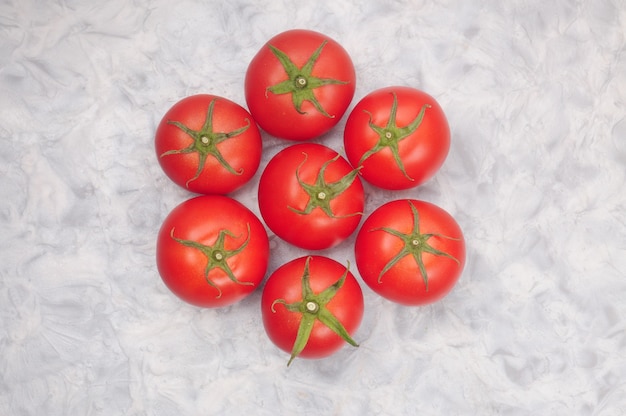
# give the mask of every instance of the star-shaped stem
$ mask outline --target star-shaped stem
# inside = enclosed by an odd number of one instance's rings
[[[297,335],[292,350],[290,359],[287,365],[289,366],[294,359],[299,355],[306,346],[316,320],[320,321],[352,346],[358,347],[358,344],[351,337],[345,328],[341,323],[326,307],[343,285],[348,273],[349,265],[338,281],[327,288],[319,294],[315,294],[310,287],[310,278],[309,263],[311,258],[309,255],[305,262],[304,270],[302,278],[302,299],[300,302],[288,303],[283,299],[277,299],[272,303],[271,308],[275,314],[275,304],[283,304],[289,312],[300,313],[302,316]]]
[[[331,218],[343,218],[362,214],[361,211],[338,217],[333,213],[330,206],[330,202],[348,189],[352,185],[358,174],[359,168],[353,170],[343,177],[336,181],[328,183],[324,178],[326,167],[339,159],[340,155],[338,154],[333,158],[327,161],[322,165],[314,184],[308,184],[302,181],[299,174],[300,169],[307,160],[309,156],[303,152],[304,158],[296,170],[296,177],[299,184],[309,196],[309,200],[304,210],[299,210],[292,207],[287,207],[291,210],[299,214],[306,215],[310,214],[314,209],[318,207],[327,215]]]
[[[359,167],[368,158],[373,154],[385,148],[389,148],[393,156],[396,163],[406,178],[412,181],[414,180],[407,173],[399,154],[399,142],[415,132],[422,122],[427,108],[431,108],[430,104],[424,104],[421,108],[417,116],[409,125],[402,127],[397,126],[396,120],[398,103],[396,92],[392,92],[393,98],[393,102],[388,122],[384,127],[375,125],[372,121],[372,115],[369,111],[365,111],[369,116],[369,127],[379,135],[378,141],[373,147],[363,154],[359,161]]]
[[[196,241],[181,239],[174,237],[174,227],[169,234],[173,240],[185,246],[199,250],[207,259],[207,264],[204,270],[204,277],[208,284],[217,289],[219,295],[215,298],[219,298],[223,295],[221,289],[213,282],[208,277],[210,271],[214,269],[220,269],[228,276],[230,280],[238,284],[247,285],[253,285],[253,282],[244,282],[240,281],[236,278],[227,262],[227,259],[236,255],[245,249],[250,239],[250,225],[247,223],[247,236],[245,241],[237,248],[233,250],[225,250],[225,240],[226,236],[234,238],[239,238],[229,231],[224,229],[220,230],[214,245],[205,245]]]
[[[320,78],[312,75],[313,68],[327,42],[326,39],[315,51],[300,69],[293,63],[288,55],[272,45],[268,45],[270,49],[279,61],[287,74],[288,79],[284,81],[269,87],[265,90],[275,94],[291,94],[293,103],[296,111],[301,114],[307,114],[301,108],[304,101],[309,101],[321,113],[325,116],[333,119],[335,115],[329,115],[321,105],[315,96],[313,90],[325,85],[336,84],[348,84],[348,82],[329,78]]]
[[[200,130],[193,130],[178,121],[172,121],[168,120],[168,124],[172,124],[180,129],[192,138],[193,142],[187,148],[170,150],[163,153],[161,157],[169,155],[177,154],[198,153],[199,157],[198,167],[194,177],[190,179],[186,182],[186,186],[199,177],[203,170],[208,156],[211,155],[216,158],[221,165],[230,173],[236,175],[242,175],[243,169],[236,171],[224,158],[217,146],[221,142],[244,133],[250,126],[250,120],[246,118],[246,125],[230,132],[215,132],[213,126],[213,110],[217,99],[213,99],[209,105],[206,118],[204,124]]]
[[[433,255],[446,257],[451,259],[460,264],[459,260],[447,253],[434,248],[427,241],[433,237],[443,238],[453,240],[459,239],[437,234],[430,233],[426,234],[421,234],[419,226],[419,212],[412,202],[409,201],[413,216],[413,229],[410,234],[405,234],[393,229],[386,227],[374,228],[369,231],[377,231],[382,230],[399,238],[404,242],[404,246],[385,266],[381,271],[378,277],[378,283],[381,283],[383,275],[395,265],[399,260],[408,255],[413,257],[419,268],[427,292],[428,290],[428,279],[427,272],[422,257],[423,253],[428,253]]]

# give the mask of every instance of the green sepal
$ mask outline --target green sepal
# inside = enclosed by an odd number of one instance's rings
[[[207,245],[191,240],[180,239],[173,236],[175,228],[171,229],[170,235],[173,240],[185,246],[199,250],[207,259],[207,264],[204,270],[204,276],[207,283],[218,291],[218,298],[222,297],[222,291],[215,283],[210,280],[208,276],[211,270],[216,269],[220,269],[228,276],[230,280],[238,284],[247,285],[255,285],[251,282],[243,282],[237,279],[227,262],[227,259],[236,255],[244,250],[250,240],[250,225],[246,223],[247,227],[247,236],[245,241],[236,249],[230,250],[225,250],[225,240],[226,236],[234,238],[240,237],[227,230],[223,229],[219,231],[217,239],[213,245]]]
[[[341,216],[336,216],[332,211],[330,205],[331,201],[336,198],[348,189],[356,179],[359,171],[361,167],[352,170],[345,176],[333,182],[327,182],[324,178],[325,172],[328,165],[338,160],[339,154],[327,161],[322,165],[314,183],[310,184],[305,183],[300,177],[300,169],[308,159],[308,155],[303,152],[304,159],[297,168],[295,173],[297,181],[304,191],[308,194],[309,198],[304,210],[299,210],[290,206],[288,208],[292,211],[299,214],[306,215],[310,214],[315,208],[320,208],[329,218],[342,218],[362,215],[362,212],[357,212]]]
[[[439,234],[427,233],[429,234],[421,234],[419,226],[419,213],[417,209],[411,201],[409,201],[413,217],[413,228],[411,233],[405,234],[393,229],[386,227],[375,228],[368,231],[384,231],[401,239],[404,244],[403,248],[386,264],[379,274],[378,279],[379,285],[382,281],[383,275],[399,262],[403,258],[408,255],[412,256],[419,268],[422,279],[425,285],[426,291],[428,291],[428,278],[426,269],[422,257],[423,253],[427,253],[438,256],[446,257],[451,259],[460,264],[460,261],[450,254],[434,248],[428,242],[429,238],[436,237],[459,241],[459,239]]]
[[[329,115],[316,98],[313,92],[315,89],[326,85],[337,84],[348,84],[348,82],[329,78],[320,78],[312,75],[313,67],[327,42],[326,39],[315,51],[300,69],[293,63],[288,55],[279,49],[270,44],[267,45],[271,51],[281,64],[286,72],[288,79],[279,83],[266,88],[266,97],[268,91],[274,94],[291,94],[294,107],[297,112],[301,114],[307,114],[301,108],[304,101],[308,101],[323,115],[330,118],[334,118],[334,115]]]
[[[344,284],[349,270],[349,264],[339,280],[318,294],[315,294],[310,287],[310,278],[309,263],[312,256],[306,258],[304,270],[302,277],[302,301],[292,303],[288,303],[283,299],[275,299],[270,308],[275,313],[275,304],[283,304],[288,311],[301,314],[301,318],[298,330],[287,366],[303,351],[307,344],[316,320],[320,321],[352,346],[358,347],[360,345],[354,341],[340,321],[325,307],[334,297],[338,291]]]
[[[399,154],[399,142],[406,138],[415,132],[422,122],[427,108],[431,108],[430,104],[424,104],[421,108],[416,118],[408,125],[404,127],[399,127],[396,120],[398,103],[396,93],[392,91],[393,101],[388,122],[384,127],[378,126],[372,122],[373,115],[368,111],[364,110],[369,116],[369,120],[368,124],[370,128],[376,132],[378,136],[378,140],[376,144],[361,156],[358,165],[362,166],[363,162],[372,155],[385,148],[389,148],[397,165],[405,177],[409,180],[414,181],[407,173]]]
[[[214,106],[217,99],[213,99],[209,105],[204,123],[200,130],[194,130],[179,122],[168,120],[167,123],[175,126],[191,137],[193,141],[188,147],[181,149],[175,149],[167,151],[161,154],[160,157],[176,154],[198,153],[199,159],[197,171],[194,176],[185,183],[188,188],[190,182],[194,181],[199,177],[203,170],[208,156],[210,155],[216,158],[219,163],[230,173],[235,175],[239,175],[243,174],[243,169],[235,170],[226,160],[218,148],[217,145],[228,139],[239,135],[243,133],[250,127],[251,123],[248,118],[245,119],[246,125],[234,130],[230,132],[215,132],[213,126],[213,116]]]

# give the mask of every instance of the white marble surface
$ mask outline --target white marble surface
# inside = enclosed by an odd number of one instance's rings
[[[475,0],[337,1],[239,0],[217,1],[113,0],[98,2],[72,0],[5,0],[0,3],[0,411],[4,415],[359,415],[576,415],[617,416],[626,414],[626,3],[622,0]],[[464,229],[468,245],[468,264],[455,290],[437,305],[408,309],[383,300],[364,286],[366,309],[363,324],[354,337],[362,344],[321,361],[297,360],[287,369],[287,355],[273,346],[263,332],[259,310],[260,290],[236,306],[215,310],[202,310],[179,302],[163,285],[154,266],[155,237],[162,220],[174,206],[191,196],[164,177],[153,151],[153,135],[159,119],[176,100],[195,93],[218,94],[244,105],[243,80],[248,62],[269,36],[294,27],[313,29],[335,38],[350,52],[358,72],[355,102],[373,89],[396,84],[415,86],[436,97],[448,115],[452,131],[451,153],[437,176],[419,189],[394,193],[368,188],[367,211],[392,198],[410,196],[432,201],[452,213]],[[273,238],[270,270],[304,253]],[[258,213],[255,197],[258,176],[234,196]],[[351,240],[326,254],[341,262],[352,261]],[[341,152],[343,121],[322,141]],[[263,164],[286,143],[266,136]]]

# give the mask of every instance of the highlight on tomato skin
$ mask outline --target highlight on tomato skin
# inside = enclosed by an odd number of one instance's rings
[[[158,162],[168,178],[181,187],[196,194],[229,194],[240,188],[250,181],[259,168],[262,154],[262,140],[260,131],[256,123],[248,111],[237,103],[225,98],[209,94],[198,94],[183,98],[173,105],[164,115],[157,128],[155,136],[155,149]]]
[[[186,200],[173,209],[163,222],[157,238],[156,251],[157,269],[166,287],[180,299],[194,306],[212,308],[231,305],[244,299],[260,286],[266,273],[269,262],[269,239],[264,226],[252,211],[239,202],[229,197],[220,195],[203,195]]]
[[[324,34],[312,30],[292,29],[275,35],[258,51],[249,64],[245,76],[244,91],[248,109],[261,128],[274,137],[295,141],[304,141],[319,137],[338,124],[347,110],[354,96],[356,88],[356,71],[350,55],[338,42]]]
[[[287,366],[297,357],[315,359],[327,357],[335,353],[347,344],[357,348],[358,344],[352,337],[361,324],[364,310],[364,300],[361,287],[349,268],[350,264],[344,265],[327,257],[315,255],[308,255],[287,262],[274,271],[264,285],[261,302],[261,310],[264,327],[269,339],[280,349],[291,354]]]
[[[365,220],[357,235],[355,245],[355,259],[361,278],[374,292],[391,301],[408,306],[414,306],[431,304],[444,298],[456,285],[464,268],[466,256],[465,240],[460,226],[449,213],[437,205],[424,201],[412,199],[400,199],[385,203],[373,211]]]
[[[414,88],[403,86],[393,86],[379,89],[371,92],[361,99],[351,111],[346,121],[344,132],[344,145],[347,158],[354,167],[359,167],[362,178],[378,188],[389,190],[401,190],[415,188],[432,178],[439,170],[447,157],[450,147],[450,128],[443,109],[433,97],[425,92]]]

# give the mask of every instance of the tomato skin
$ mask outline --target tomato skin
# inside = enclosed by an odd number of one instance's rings
[[[266,282],[262,292],[261,307],[262,317],[265,330],[271,341],[278,347],[287,352],[291,352],[299,327],[302,315],[288,310],[281,304],[272,305],[277,299],[282,299],[289,303],[302,302],[302,280],[306,259],[307,255],[284,264],[274,271]],[[345,282],[334,297],[325,307],[341,322],[350,335],[354,334],[360,325],[362,320],[364,309],[364,302],[361,287],[352,273],[348,271]],[[338,335],[320,322],[316,321],[306,346],[299,356],[305,358],[321,358],[330,356],[347,343]],[[309,270],[310,274],[310,285],[313,292],[319,293],[335,283],[346,271],[346,266],[326,257],[320,256],[310,256]]]
[[[260,164],[262,149],[262,141],[259,128],[248,111],[239,105],[225,98],[208,94],[198,94],[181,99],[168,110],[157,127],[155,138],[155,148],[158,160],[164,172],[176,184],[192,192],[200,194],[228,194],[244,185],[254,176]],[[213,132],[226,133],[235,131],[248,125],[246,130],[217,144],[219,152],[236,173],[231,172],[215,157],[209,154],[206,158],[203,169],[198,177],[194,179],[198,171],[200,161],[199,152],[171,154],[164,153],[184,149],[195,142],[191,136],[171,122],[178,122],[193,130],[200,130],[207,119],[207,114],[210,104],[215,100],[212,117]]]
[[[364,222],[356,237],[355,250],[355,258],[359,272],[363,280],[373,291],[390,300],[405,305],[425,305],[439,300],[449,293],[458,281],[464,267],[466,254],[464,237],[461,228],[451,215],[441,208],[431,203],[412,199],[400,199],[384,204],[372,212]],[[422,258],[428,277],[428,291],[416,261],[411,255],[405,256],[378,279],[382,270],[403,248],[403,240],[379,228],[387,227],[403,233],[411,233],[415,221],[409,203],[412,203],[419,213],[419,231],[423,234],[435,234],[440,235],[429,238],[428,242],[433,248],[449,254],[457,260],[423,252]]]
[[[349,163],[334,150],[320,144],[312,143],[299,143],[288,147],[276,154],[269,162],[261,175],[258,191],[258,201],[261,215],[267,225],[277,236],[291,244],[304,249],[315,250],[330,248],[342,242],[356,230],[360,222],[364,206],[364,189],[357,174],[347,189],[330,201],[331,213],[336,217],[330,217],[319,206],[307,214],[295,212],[291,208],[304,211],[308,202],[311,198],[298,181],[297,170],[301,180],[307,184],[314,184],[323,164],[336,157],[337,159],[328,165],[323,176],[327,182],[337,181],[354,171]]]
[[[308,30],[294,29],[279,34],[270,39],[251,60],[246,73],[244,86],[246,100],[249,110],[261,128],[271,135],[282,139],[298,141],[308,140],[322,135],[338,123],[345,113],[355,93],[356,74],[352,60],[345,49],[334,40],[320,33]],[[284,67],[269,47],[271,45],[285,53],[298,68],[302,68],[324,41],[327,41],[314,65],[311,75],[322,78],[339,80],[346,83],[325,85],[314,89],[314,95],[329,117],[318,111],[310,101],[305,101],[301,109],[305,114],[296,111],[291,94],[274,94],[266,89],[289,79]]]
[[[398,142],[398,153],[406,171],[407,177],[398,166],[389,147],[384,148],[365,159],[362,164],[361,176],[368,182],[380,188],[391,190],[409,189],[420,185],[433,177],[443,164],[448,154],[450,146],[450,129],[442,108],[433,97],[422,91],[409,87],[395,86],[378,89],[370,93],[357,103],[347,118],[344,134],[344,144],[347,157],[353,166],[358,166],[363,155],[376,146],[380,135],[370,127],[370,120],[376,126],[385,127],[389,121],[395,93],[397,100],[396,125],[404,128],[417,118],[424,105],[431,106],[424,110],[422,121],[412,133]]]
[[[156,250],[157,267],[164,283],[174,294],[184,301],[199,307],[219,307],[229,305],[239,301],[252,293],[261,283],[267,270],[269,255],[269,240],[263,224],[249,209],[234,199],[219,195],[205,195],[195,197],[181,203],[170,212],[164,221],[158,234]],[[237,280],[246,284],[240,284],[232,281],[225,272],[217,268],[210,269],[208,277],[217,287],[208,284],[204,273],[208,262],[207,257],[199,249],[181,244],[172,237],[188,240],[207,245],[215,245],[220,230],[228,230],[232,235],[224,236],[224,251],[234,250],[243,245],[249,234],[249,240],[242,251],[225,260]],[[248,234],[248,224],[251,228]]]

